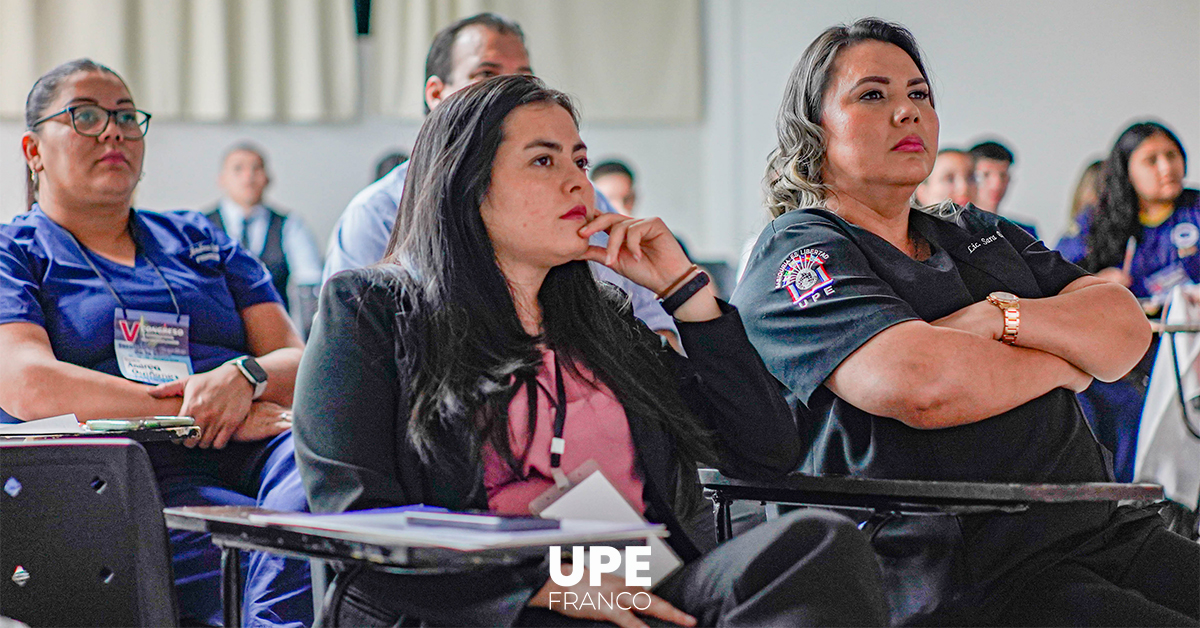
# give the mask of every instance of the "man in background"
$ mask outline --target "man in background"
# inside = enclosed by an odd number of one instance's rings
[[[384,155],[376,164],[374,181],[382,178],[398,166],[409,160],[410,156],[408,152],[401,150],[395,150]]]
[[[481,13],[458,21],[439,31],[432,42],[426,63],[425,103],[427,113],[456,91],[474,83],[496,76],[511,74],[533,74],[521,27],[508,18],[492,13]],[[322,282],[339,271],[372,265],[383,257],[396,217],[409,165],[405,162],[357,194],[348,205],[335,226],[329,241]],[[653,293],[599,264],[589,263],[596,278],[615,284],[630,295],[636,316],[679,349],[677,333],[671,317],[661,308]],[[602,193],[596,195],[597,210],[608,213],[615,212]],[[602,246],[607,242],[607,234],[599,233],[592,237],[591,244]]]
[[[637,198],[634,175],[630,167],[621,160],[606,160],[591,168],[591,179],[596,190],[604,195],[618,212],[627,216],[633,216]]]
[[[299,218],[262,204],[264,193],[270,182],[263,150],[249,143],[240,143],[229,149],[224,156],[218,180],[223,196],[215,208],[206,214],[209,220],[261,260],[267,267],[286,308],[292,311],[288,290],[289,283],[309,292],[321,284],[322,263],[319,250],[312,236]],[[302,332],[306,332],[311,320],[311,315],[299,321]]]
[[[976,206],[987,211],[998,214],[1000,205],[1006,195],[1011,178],[1010,169],[1015,163],[1015,156],[1012,151],[999,142],[989,140],[976,144],[969,151],[975,160],[974,172],[977,188]],[[1027,224],[1008,218],[1013,222],[1037,238],[1036,227],[1031,224]]]
[[[955,148],[943,148],[937,154],[934,165],[927,179],[918,185],[915,194],[919,205],[924,206],[934,205],[948,199],[961,206],[974,202],[977,192],[974,172],[975,166],[973,156],[968,152]]]

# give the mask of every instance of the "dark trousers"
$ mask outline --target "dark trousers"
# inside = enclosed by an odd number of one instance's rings
[[[876,559],[865,538],[849,519],[825,511],[801,510],[762,525],[728,541],[677,571],[655,588],[654,593],[697,618],[701,626],[875,626],[887,624],[887,609]],[[396,596],[388,599],[379,594],[365,595],[351,586],[338,614],[338,626],[392,626],[401,622],[401,615],[407,615],[406,626],[420,610],[396,608]],[[572,619],[549,610],[525,608],[516,618],[516,626],[591,626],[597,623]],[[665,625],[645,617],[641,618],[652,625]],[[533,583],[532,591],[539,589],[542,583]],[[431,587],[429,597],[439,596]]]
[[[1131,559],[1122,552],[1099,550],[1085,553],[1053,566],[1032,577],[997,618],[997,625],[1026,626],[1200,626],[1200,544],[1173,533],[1159,525],[1139,541]]]
[[[276,510],[307,511],[307,503],[295,464],[293,440],[290,431],[271,439],[253,443],[230,443],[223,449],[188,448],[168,442],[148,443],[147,447],[166,506],[258,506]],[[313,622],[312,595],[308,562],[252,551],[243,563],[246,584],[243,617],[246,625],[257,628],[272,627],[301,628]],[[169,530],[173,567],[181,615],[185,623],[222,624],[220,549],[213,545],[209,534],[184,530]]]

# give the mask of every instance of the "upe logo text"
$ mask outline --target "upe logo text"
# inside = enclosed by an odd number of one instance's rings
[[[648,593],[640,592],[634,594],[623,592],[606,596],[598,592],[594,600],[589,592],[581,595],[568,591],[550,593],[550,604],[552,608],[556,602],[576,608],[592,608],[597,609],[601,607],[644,610],[650,606],[651,598]],[[622,559],[621,552],[615,548],[604,546],[594,546],[587,549],[586,567],[589,577],[589,586],[600,587],[602,574],[617,572],[621,567]],[[573,546],[573,556],[577,558],[572,564],[570,574],[563,574],[562,547],[552,545],[550,555],[550,578],[557,586],[570,587],[579,584],[584,577],[584,546]],[[630,546],[625,548],[625,581],[627,586],[651,587],[651,578],[647,575],[638,575],[650,569],[649,560],[652,549],[648,546]]]

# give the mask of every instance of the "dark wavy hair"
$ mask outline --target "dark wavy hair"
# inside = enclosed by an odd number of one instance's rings
[[[517,459],[510,444],[508,407],[522,385],[536,395],[535,377],[543,362],[539,345],[555,350],[567,373],[580,375],[576,365],[586,365],[598,380],[610,388],[627,411],[645,419],[671,437],[680,453],[676,461],[680,478],[695,478],[695,462],[712,460],[709,437],[684,404],[670,370],[662,362],[660,337],[627,317],[628,299],[613,288],[595,281],[586,262],[576,260],[551,269],[537,296],[543,312],[544,333],[537,338],[525,332],[479,211],[491,181],[492,166],[503,137],[503,122],[516,108],[540,102],[562,107],[579,123],[575,107],[565,94],[547,88],[535,77],[514,75],[497,77],[460,90],[437,107],[418,133],[394,230],[383,263],[394,270],[403,301],[412,309],[408,319],[421,327],[400,337],[417,337],[423,346],[411,348],[412,407],[407,436],[425,460],[442,459],[452,463],[475,463],[484,443],[490,443],[517,475],[523,477],[523,460]],[[653,368],[631,369],[630,364],[654,363]],[[530,416],[529,434],[534,432],[534,416]]]
[[[1098,199],[1091,216],[1087,239],[1087,253],[1081,264],[1088,272],[1096,272],[1105,268],[1121,265],[1129,237],[1134,237],[1141,243],[1142,227],[1139,221],[1139,198],[1129,178],[1129,163],[1132,153],[1147,139],[1156,135],[1164,135],[1178,147],[1186,168],[1186,153],[1178,137],[1164,125],[1151,121],[1134,123],[1121,133],[1101,169]]]

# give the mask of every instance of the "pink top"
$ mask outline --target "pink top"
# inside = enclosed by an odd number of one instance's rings
[[[577,365],[581,377],[595,381],[595,386],[573,377],[568,369],[563,370],[567,409],[563,435],[567,445],[561,457],[561,470],[568,474],[586,461],[594,459],[608,479],[639,513],[644,513],[643,483],[636,468],[634,447],[625,411],[612,392],[581,365]],[[538,373],[537,417],[535,430],[523,468],[527,479],[521,481],[489,444],[483,448],[484,480],[490,511],[507,514],[529,514],[529,503],[555,484],[551,477],[550,448],[554,425],[555,409],[546,391],[556,391],[554,352],[543,351],[543,367]],[[527,437],[528,409],[528,388],[522,385],[509,406],[510,443],[515,457],[520,460]]]

